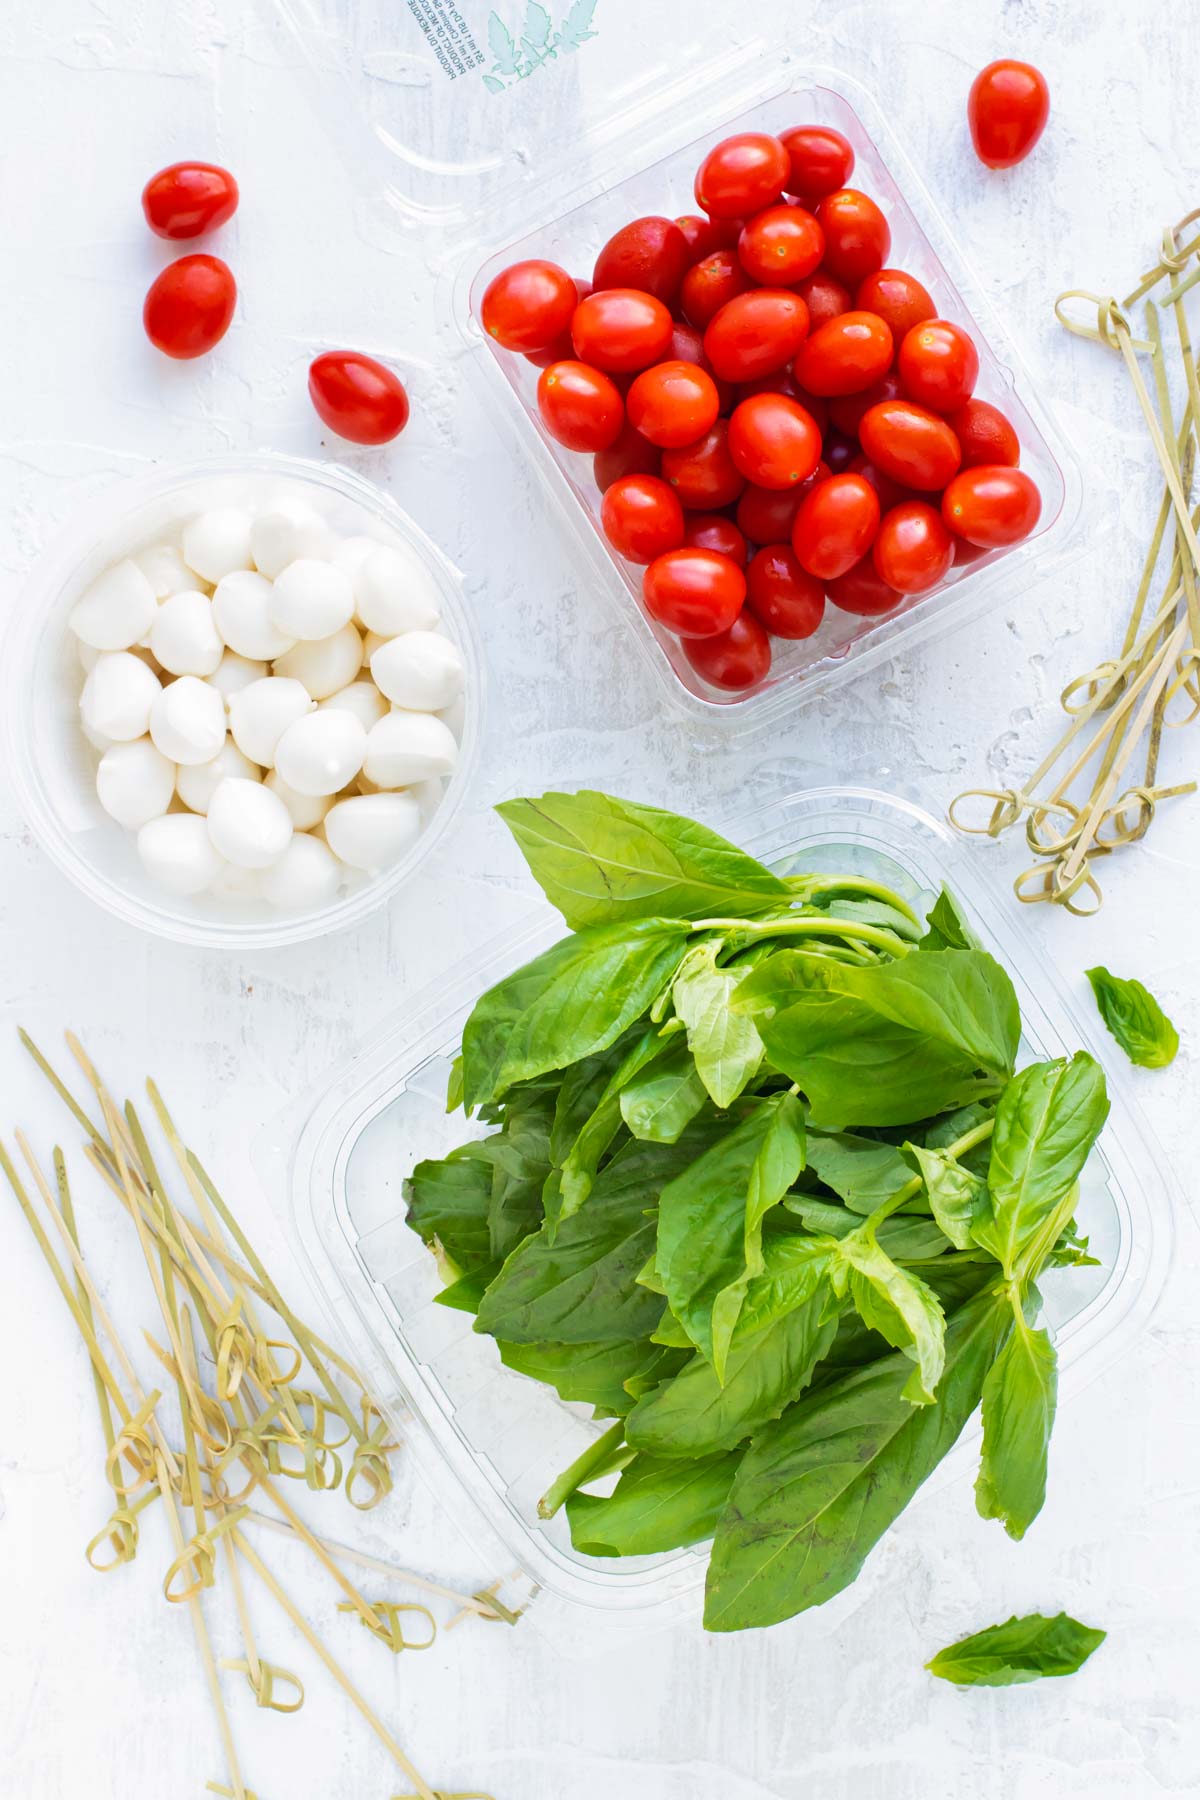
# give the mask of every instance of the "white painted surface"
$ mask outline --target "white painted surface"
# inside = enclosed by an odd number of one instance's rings
[[[61,881],[1,799],[3,1008],[49,1046],[72,1024],[122,1092],[155,1072],[267,1252],[283,1269],[288,1249],[251,1177],[244,1146],[258,1128],[411,992],[529,905],[530,886],[488,805],[509,793],[585,779],[720,820],[781,784],[850,777],[920,789],[934,805],[985,769],[1021,769],[1048,738],[1058,686],[1113,643],[1157,497],[1149,450],[1110,360],[1058,332],[1048,302],[1067,283],[1126,286],[1149,261],[1160,226],[1194,205],[1200,18],[1091,1],[1085,4],[760,6],[794,48],[856,74],[882,102],[1086,457],[1109,465],[1122,498],[1120,522],[1059,582],[1037,589],[970,632],[910,655],[736,754],[665,711],[610,614],[577,588],[569,543],[434,347],[431,287],[417,258],[390,256],[296,77],[294,48],[268,13],[224,0],[159,7],[142,0],[11,0],[0,23],[4,243],[1,557],[9,606],[28,563],[81,496],[152,459],[244,447],[330,453],[304,394],[304,368],[316,349],[349,343],[396,360],[412,387],[413,423],[397,447],[348,459],[393,491],[470,575],[491,664],[490,727],[474,807],[419,886],[349,937],[241,961],[159,945],[117,926]],[[1110,1800],[1192,1793],[1200,1783],[1200,1729],[1194,1695],[1200,1583],[1196,1255],[1190,1222],[1182,1220],[1175,1268],[1152,1328],[1119,1368],[1066,1409],[1055,1431],[1050,1502],[1021,1546],[977,1520],[965,1484],[930,1497],[891,1536],[871,1599],[830,1632],[808,1621],[730,1642],[688,1628],[569,1662],[537,1633],[462,1628],[426,1656],[396,1663],[334,1613],[328,1589],[283,1547],[269,1551],[427,1773],[453,1789],[482,1786],[502,1800],[921,1800]],[[195,1794],[221,1768],[186,1620],[157,1593],[165,1546],[155,1523],[134,1569],[99,1578],[80,1554],[106,1506],[87,1362],[23,1226],[6,1201],[0,1219],[0,1793],[49,1800]],[[1143,851],[1105,874],[1109,904],[1090,926],[1035,910],[1025,920],[1071,979],[1101,959],[1149,981],[1186,1034],[1175,1068],[1133,1080],[1195,1201],[1198,803],[1182,802]],[[220,352],[202,364],[166,365],[141,337],[140,298],[168,252],[142,228],[137,197],[149,171],[184,153],[226,161],[242,180],[243,207],[218,244],[240,279],[239,316]],[[263,1605],[265,1652],[304,1669],[311,1702],[295,1720],[255,1713],[246,1692],[230,1696],[248,1779],[262,1797],[395,1793],[387,1757]],[[962,1695],[929,1681],[920,1663],[946,1640],[1015,1610],[1062,1607],[1109,1628],[1110,1639],[1081,1677],[1003,1694]],[[1055,111],[1045,144],[1023,169],[997,179],[971,160],[962,103],[974,69],[1001,52],[1029,56],[1048,71]],[[407,1469],[389,1506],[363,1520],[334,1500],[319,1511],[329,1531],[428,1569],[484,1577]],[[580,56],[727,38],[727,6],[598,0],[599,41]],[[47,1150],[64,1126],[7,1029],[0,1050],[3,1126],[19,1120]],[[125,1304],[137,1274],[106,1252],[113,1211],[89,1190],[83,1218],[110,1296]],[[479,94],[477,148],[494,149],[506,100]],[[1013,873],[1017,851],[991,854],[998,881]],[[1181,742],[1170,767],[1194,771],[1195,747]]]

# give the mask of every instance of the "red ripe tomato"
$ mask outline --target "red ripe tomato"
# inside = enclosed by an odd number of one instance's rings
[[[891,587],[904,594],[924,593],[935,587],[944,579],[954,561],[953,540],[939,512],[926,501],[916,500],[902,503],[888,512],[881,521],[872,552],[877,574]]]
[[[670,359],[645,370],[635,378],[626,398],[627,417],[634,427],[653,443],[664,448],[678,448],[692,444],[706,433],[716,420],[720,409],[718,391],[712,379],[697,362]]]
[[[807,479],[820,461],[822,440],[817,424],[802,406],[780,394],[760,394],[740,402],[730,418],[728,440],[730,454],[741,473],[758,486],[774,489],[794,488]]]
[[[950,425],[936,414],[902,400],[890,399],[870,408],[860,421],[859,440],[864,454],[886,475],[905,486],[923,491],[940,491],[956,473],[962,459],[959,443]]]
[[[236,282],[228,266],[218,258],[204,254],[192,254],[176,260],[161,272],[149,288],[143,307],[143,326],[150,341],[163,353],[177,360],[193,359],[210,351],[224,336],[232,320],[237,298]]]
[[[821,624],[825,603],[824,585],[804,569],[791,549],[781,543],[761,548],[751,561],[747,574],[747,604],[766,628],[781,639],[802,639],[811,636]]]
[[[1041,511],[1041,497],[1036,485],[1028,475],[1018,469],[1000,465],[981,465],[964,471],[951,481],[942,497],[942,517],[947,527],[959,537],[984,550],[1009,546],[1027,537],[1037,524]]]
[[[164,168],[149,179],[142,193],[142,208],[147,224],[156,235],[169,240],[188,240],[226,223],[236,210],[239,198],[238,186],[232,174],[220,166],[197,162],[179,162]]]
[[[959,441],[962,452],[962,468],[968,468],[984,464],[1016,467],[1019,462],[1020,452],[1019,438],[1012,424],[1000,410],[986,401],[971,399],[949,418],[949,423]]]
[[[359,444],[377,445],[390,441],[402,431],[409,418],[409,402],[405,388],[393,371],[374,359],[351,351],[330,351],[316,357],[309,367],[308,392],[318,415],[329,428],[343,438]]]
[[[643,596],[646,609],[654,620],[683,637],[707,638],[728,630],[742,608],[746,592],[746,579],[741,569],[727,557],[710,550],[689,547],[672,550],[652,561],[643,578]]]
[[[870,275],[859,285],[854,304],[858,309],[873,312],[887,323],[897,345],[914,326],[935,317],[937,309],[927,290],[917,278],[902,270],[882,268]]]
[[[813,576],[823,581],[837,578],[859,562],[871,547],[880,524],[880,503],[874,488],[859,474],[847,472],[834,475],[811,490],[804,498],[793,523],[792,547],[800,563]]]
[[[895,364],[907,393],[914,402],[936,412],[949,413],[956,411],[970,398],[979,370],[978,354],[970,337],[963,329],[949,321],[934,319],[910,329],[900,345]]]
[[[738,257],[744,269],[757,282],[766,286],[790,286],[813,273],[820,262],[824,247],[823,233],[815,218],[801,206],[780,204],[768,208],[752,217],[742,229],[738,243]]]
[[[823,458],[833,473],[844,472],[859,453],[860,446],[856,439],[848,437],[834,429],[830,429],[825,436],[823,451]]]
[[[629,475],[619,479],[606,490],[601,508],[601,522],[608,541],[619,554],[635,563],[650,564],[656,557],[681,546],[684,540],[684,517],[682,507],[673,489],[658,477],[647,475]]]
[[[753,612],[745,608],[727,631],[713,637],[685,639],[682,647],[688,661],[706,683],[727,691],[740,692],[757,686],[766,678],[771,666],[771,652],[767,633]]]
[[[559,265],[533,258],[513,265],[496,275],[485,290],[479,311],[484,331],[505,349],[529,353],[547,349],[568,331],[579,298],[572,278]]]
[[[745,536],[735,523],[724,514],[712,512],[694,512],[685,516],[683,543],[687,546],[706,549],[726,556],[744,570],[748,559],[748,548]]]
[[[548,347],[538,351],[524,353],[525,359],[538,368],[548,367],[552,362],[574,359],[575,352],[569,325]],[[578,302],[582,302],[592,293],[592,283],[576,276],[573,280]]]
[[[903,397],[903,387],[895,370],[889,370],[880,380],[858,393],[835,397],[829,403],[829,416],[838,430],[849,436],[857,435],[862,418],[871,407],[885,400]]]
[[[752,285],[733,250],[723,249],[712,253],[687,270],[681,287],[680,302],[685,318],[695,327],[703,331],[723,306],[736,297],[749,291]]]
[[[624,404],[619,391],[609,376],[580,361],[566,360],[551,365],[541,373],[537,386],[537,402],[540,415],[549,434],[568,449],[593,452],[607,449],[615,443],[624,422]]]
[[[718,419],[705,435],[690,445],[664,450],[662,458],[662,475],[674,488],[684,506],[692,510],[714,510],[730,505],[737,500],[746,482],[731,457],[728,442],[729,429],[727,421]]]
[[[819,126],[802,126],[780,133],[780,141],[788,152],[790,171],[786,184],[786,192],[810,204],[844,187],[853,171],[855,160],[853,148],[843,135],[832,128]]]
[[[617,480],[626,475],[637,474],[659,475],[662,456],[657,448],[627,421],[610,447],[595,454],[593,461],[593,474],[598,488],[603,494]]]
[[[851,291],[824,270],[821,269],[796,285],[796,290],[808,306],[810,318],[810,331],[814,332],[831,319],[852,309],[854,302]]]
[[[831,398],[863,391],[882,378],[892,362],[893,343],[890,331],[884,322],[869,312],[850,311],[832,319],[803,343],[796,358],[794,372],[800,385],[816,394]]]
[[[905,500],[920,497],[910,489],[903,486],[881,471],[861,453],[852,459],[848,470],[862,476],[874,489],[879,499],[881,514]]]
[[[720,412],[727,412],[733,403],[733,388],[730,383],[718,380],[714,375],[704,353],[702,333],[693,326],[683,321],[676,321],[673,326],[671,346],[667,360],[698,364],[713,381],[718,394]]]
[[[790,167],[788,153],[778,139],[763,133],[747,132],[729,137],[713,148],[702,162],[695,181],[695,199],[702,210],[714,219],[742,219],[754,214],[778,199],[786,185]]]
[[[973,80],[968,99],[968,120],[975,151],[985,165],[994,169],[1009,168],[1023,160],[1036,145],[1048,121],[1050,104],[1048,86],[1041,72],[1029,64],[1005,59],[991,63]]]
[[[685,235],[674,221],[660,216],[648,216],[633,221],[621,228],[600,250],[593,272],[593,289],[633,288],[650,294],[670,307],[674,305],[684,274],[692,258]]]
[[[750,542],[761,546],[790,543],[792,523],[808,485],[803,483],[800,489],[773,490],[748,484],[738,501],[736,517],[738,526]]]
[[[804,302],[791,291],[767,288],[741,294],[726,303],[714,317],[704,334],[704,351],[714,371],[721,378],[737,382],[751,380],[783,368],[796,355],[808,331],[808,314]]]
[[[858,616],[875,617],[891,612],[900,602],[903,596],[884,581],[878,573],[870,553],[844,574],[827,584],[827,598],[841,610]]]
[[[883,265],[891,245],[891,233],[885,217],[875,202],[858,190],[842,188],[822,199],[815,212],[825,235],[824,267],[836,278],[854,287]]]
[[[635,289],[612,288],[591,294],[577,306],[571,322],[571,337],[577,358],[607,372],[627,373],[643,369],[667,356],[672,340],[672,318],[666,306],[649,294]]]
[[[705,257],[718,249],[736,247],[740,226],[738,221],[723,221],[696,214],[679,216],[675,221],[687,244],[690,264]]]

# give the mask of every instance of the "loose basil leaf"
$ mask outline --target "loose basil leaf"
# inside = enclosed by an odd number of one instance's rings
[[[740,1457],[736,1453],[677,1463],[642,1453],[632,1459],[623,1472],[611,1497],[600,1497],[577,1492],[568,1499],[566,1509],[574,1547],[586,1555],[603,1556],[655,1554],[710,1539],[727,1500]]]
[[[836,1193],[857,1213],[868,1215],[909,1180],[911,1173],[898,1146],[878,1139],[847,1133],[822,1133],[814,1131],[809,1134],[808,1165],[815,1169],[824,1183]]]
[[[1046,1489],[1049,1441],[1055,1415],[1057,1395],[1057,1358],[1047,1330],[1033,1328],[1023,1315],[1016,1318],[1013,1333],[985,1379],[982,1398],[983,1446],[976,1488],[977,1510],[982,1518],[1001,1520],[1009,1536],[1019,1541],[1043,1507]]]
[[[919,1260],[940,1256],[950,1248],[946,1237],[934,1221],[924,1216],[907,1216],[902,1212],[883,1221],[876,1229],[877,1239],[889,1256],[898,1261]],[[812,1232],[842,1239],[860,1227],[863,1222],[860,1215],[847,1209],[802,1195],[789,1194],[783,1203],[787,1212],[799,1217]]]
[[[986,1183],[957,1160],[940,1151],[913,1144],[906,1144],[904,1154],[924,1182],[933,1217],[940,1229],[957,1249],[966,1250],[972,1242],[972,1229],[977,1220],[986,1217],[990,1209]]]
[[[459,1310],[473,1315],[477,1314],[484,1292],[503,1267],[503,1259],[497,1259],[475,1267],[451,1282],[434,1296],[434,1303],[452,1310]]]
[[[936,1296],[918,1276],[894,1263],[880,1245],[869,1223],[837,1241],[829,1270],[834,1293],[840,1298],[848,1294],[863,1321],[894,1347],[911,1355],[914,1365],[902,1397],[917,1406],[932,1404],[945,1361],[945,1317]]]
[[[927,916],[927,929],[920,941],[920,949],[924,951],[937,951],[945,949],[979,949],[979,941],[965,920],[949,890],[943,887]]]
[[[696,1071],[717,1107],[728,1108],[758,1071],[763,1058],[763,1044],[752,1019],[732,1009],[732,997],[745,975],[745,970],[717,968],[715,959],[721,946],[719,940],[709,940],[685,957],[673,983],[672,998],[676,1014],[684,1024]]]
[[[620,1092],[620,1109],[623,1120],[634,1137],[646,1141],[674,1143],[684,1129],[708,1101],[708,1095],[683,1037],[670,1046],[659,1061],[633,1078]]]
[[[447,1087],[446,1112],[451,1113],[463,1104],[463,1060],[460,1053],[453,1061]]]
[[[1104,1024],[1135,1065],[1151,1068],[1165,1067],[1173,1061],[1179,1048],[1178,1032],[1153,995],[1139,980],[1114,976],[1103,965],[1085,970]]]
[[[563,1400],[601,1406],[618,1416],[628,1413],[634,1403],[627,1384],[647,1375],[660,1382],[677,1372],[686,1358],[676,1351],[668,1352],[648,1340],[569,1343],[513,1343],[501,1340],[497,1346],[505,1366],[554,1387]]]
[[[1035,1613],[983,1629],[941,1650],[925,1667],[936,1676],[962,1686],[1007,1686],[1027,1683],[1045,1677],[1061,1677],[1077,1672],[1106,1638],[1106,1631],[1088,1627],[1063,1612],[1050,1617]]]
[[[489,1222],[493,1174],[481,1141],[460,1147],[441,1160],[428,1159],[418,1163],[403,1185],[407,1221],[428,1246],[437,1243],[457,1274],[465,1273],[492,1261]]]

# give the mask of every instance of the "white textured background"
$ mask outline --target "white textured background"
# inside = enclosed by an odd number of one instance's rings
[[[1058,686],[1110,646],[1158,495],[1147,446],[1109,359],[1057,331],[1048,303],[1065,284],[1126,287],[1152,259],[1159,228],[1197,203],[1200,13],[1108,3],[758,5],[762,27],[857,76],[878,96],[1083,453],[1111,470],[1121,518],[1067,573],[944,643],[908,655],[736,754],[667,713],[609,613],[576,589],[569,542],[547,521],[530,471],[509,456],[440,358],[431,284],[419,257],[385,241],[365,165],[349,168],[273,14],[230,0],[9,0],[0,18],[2,408],[0,542],[6,606],[17,604],[22,573],[80,496],[150,460],[245,446],[327,453],[303,392],[313,351],[344,342],[396,359],[410,380],[415,421],[397,447],[354,460],[401,499],[470,575],[492,676],[489,732],[471,813],[417,888],[348,938],[242,961],[147,942],[108,920],[55,874],[0,795],[0,987],[6,1015],[50,1044],[72,1023],[123,1092],[152,1070],[280,1267],[287,1253],[244,1154],[252,1133],[405,998],[530,904],[528,885],[488,805],[508,793],[583,778],[717,820],[788,782],[849,777],[919,788],[933,806],[986,768],[1021,770],[1048,739]],[[740,1640],[704,1640],[693,1626],[568,1662],[536,1631],[459,1630],[429,1655],[395,1663],[337,1616],[300,1559],[272,1553],[429,1776],[512,1800],[1045,1800],[1183,1795],[1199,1787],[1200,1411],[1195,1249],[1184,1218],[1169,1286],[1147,1335],[1059,1418],[1048,1507],[1023,1546],[977,1521],[965,1483],[919,1503],[887,1544],[870,1598],[831,1631],[812,1619]],[[0,1214],[0,1793],[49,1800],[199,1794],[221,1764],[185,1618],[159,1599],[160,1522],[135,1568],[102,1579],[80,1556],[105,1507],[87,1362],[22,1225],[7,1202]],[[1098,960],[1147,979],[1183,1028],[1185,1047],[1171,1071],[1132,1077],[1138,1095],[1195,1200],[1198,805],[1185,802],[1156,828],[1151,847],[1106,874],[1108,906],[1091,925],[1033,910],[1024,917],[1072,984]],[[234,329],[207,363],[166,366],[141,337],[140,297],[167,250],[143,230],[136,200],[148,172],[184,153],[228,162],[242,180],[243,207],[216,247],[236,268],[242,296]],[[296,1720],[257,1714],[240,1691],[231,1700],[247,1777],[263,1800],[319,1794],[345,1800],[397,1791],[386,1755],[298,1649],[312,1698]],[[1109,1642],[1077,1679],[995,1694],[960,1694],[927,1679],[919,1665],[941,1643],[1012,1611],[1061,1606],[1109,1629]],[[1055,114],[1036,156],[1009,176],[987,175],[969,155],[962,104],[975,68],[999,53],[1028,56],[1048,72]],[[673,44],[722,53],[743,11],[709,0],[599,0],[593,66],[665,67]],[[483,1577],[408,1470],[389,1505],[363,1522],[333,1501],[326,1528],[427,1568]],[[48,1146],[62,1126],[7,1029],[0,1041],[0,1114]],[[99,1201],[84,1221],[115,1302],[131,1290],[134,1264],[104,1257],[111,1210]],[[505,141],[505,98],[477,95],[467,144],[488,153]],[[351,96],[395,75],[387,33],[349,71]],[[569,72],[541,70],[548,130],[573,118]],[[290,1636],[262,1615],[265,1653],[290,1661]],[[446,94],[406,66],[415,109]],[[411,44],[409,18],[394,0],[396,38]],[[987,852],[1002,882],[1017,852]],[[327,8],[335,39],[354,6]]]

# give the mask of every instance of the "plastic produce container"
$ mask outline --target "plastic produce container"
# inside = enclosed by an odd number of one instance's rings
[[[120,919],[175,941],[211,947],[264,947],[294,943],[352,924],[394,895],[425,860],[453,822],[471,779],[483,705],[483,671],[456,570],[402,509],[360,475],[339,466],[266,453],[209,459],[169,467],[105,491],[79,512],[37,563],[15,612],[6,643],[5,727],[9,763],[21,809],[45,852],[80,889]],[[420,837],[406,856],[378,876],[366,877],[325,908],[293,915],[275,912],[263,902],[203,894],[186,899],[168,894],[151,882],[140,863],[135,836],[103,811],[95,793],[95,756],[79,728],[78,699],[84,677],[66,620],[79,594],[107,565],[153,541],[176,534],[186,519],[208,506],[256,502],[289,494],[302,495],[340,532],[405,543],[426,563],[441,593],[443,626],[462,652],[465,666],[464,711],[458,766]]]
[[[268,1136],[272,1186],[334,1334],[361,1369],[467,1534],[504,1548],[536,1586],[573,1610],[648,1624],[697,1607],[707,1559],[706,1547],[635,1559],[592,1559],[573,1550],[564,1516],[541,1523],[535,1505],[551,1480],[604,1427],[539,1383],[503,1368],[493,1340],[473,1332],[470,1316],[433,1303],[441,1285],[432,1256],[405,1222],[401,1185],[419,1159],[443,1155],[473,1132],[461,1112],[446,1116],[446,1083],[465,1019],[479,993],[564,933],[559,915],[543,908],[529,925],[488,945],[451,981],[417,998]],[[981,937],[1014,978],[1024,1022],[1021,1062],[1094,1046],[1096,1034],[1017,923],[1009,900],[981,879],[978,862],[948,830],[916,806],[865,789],[827,788],[787,796],[738,823],[736,841],[784,873],[813,868],[861,874],[890,884],[912,901],[930,902],[944,882],[958,894]],[[1042,1286],[1060,1357],[1060,1397],[1064,1401],[1123,1354],[1149,1318],[1165,1278],[1172,1238],[1172,1180],[1120,1073],[1109,1076],[1112,1113],[1082,1183],[1078,1222],[1101,1266],[1049,1272]],[[930,1485],[973,1467],[978,1428],[970,1428]],[[877,1553],[852,1593],[857,1603],[868,1593]]]

